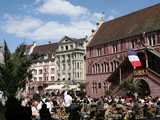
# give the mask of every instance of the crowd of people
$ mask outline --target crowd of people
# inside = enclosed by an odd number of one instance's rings
[[[158,97],[154,97],[148,96],[143,98],[132,96],[127,96],[123,97],[119,96],[111,97],[113,96],[107,96],[96,99],[90,97],[84,94],[80,94],[78,95],[74,93],[76,92],[70,91],[65,91],[61,93],[59,92],[55,94],[54,92],[50,93],[51,94],[47,93],[41,96],[37,94],[35,94],[32,98],[28,97],[23,98],[21,101],[21,107],[24,109],[20,109],[18,115],[21,111],[24,114],[21,114],[21,118],[25,116],[26,115],[28,115],[28,118],[22,120],[77,120],[124,120],[145,119],[150,119],[158,117],[159,114],[160,116],[160,98]],[[17,111],[16,104],[13,109]],[[10,114],[8,115],[6,113],[6,116],[11,116]],[[15,102],[12,99],[11,103]],[[9,120],[11,119],[6,119]]]

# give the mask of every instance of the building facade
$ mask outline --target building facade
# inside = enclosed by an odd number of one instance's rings
[[[32,71],[32,78],[33,79],[29,80],[28,88],[30,92],[34,92],[38,90],[39,87],[44,88],[52,84],[54,84],[55,78],[55,67],[56,69],[55,60],[55,56],[56,50],[58,46],[58,44],[56,43],[48,43],[50,44],[40,45],[35,45],[35,44],[28,46],[29,48],[28,54],[33,54],[31,53],[38,54],[44,56],[39,59],[40,60],[34,61],[36,62],[32,64],[30,68]]]
[[[152,96],[160,95],[159,90],[160,92],[160,75],[158,66],[155,66],[156,70],[151,70],[148,66],[150,60],[153,63],[149,57],[153,54],[159,59],[160,49],[160,4],[158,4],[135,12],[115,19],[107,22],[103,23],[96,32],[90,41],[87,46],[86,61],[86,86],[87,84],[86,90],[88,95],[94,97],[100,97],[106,95],[106,90],[110,90],[113,94],[116,88],[114,83],[118,80],[118,84],[116,86],[120,84],[124,80],[131,76],[135,79],[143,78],[149,84]],[[139,75],[133,75],[134,71],[127,59],[127,55],[128,49],[136,50],[140,58],[143,63],[143,67]],[[149,55],[147,50],[145,49],[151,49]]]
[[[72,38],[65,36],[60,40],[58,44],[58,48],[56,52],[56,67],[57,65],[56,74],[56,79],[58,83],[72,84],[76,84],[82,82],[84,82],[84,59],[85,49],[84,47],[85,39],[78,39]]]

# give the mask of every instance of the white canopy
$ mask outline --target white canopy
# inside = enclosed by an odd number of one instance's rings
[[[45,90],[54,90],[58,89],[58,90],[63,88],[65,86],[61,84],[62,85],[55,84],[53,85],[51,85],[45,88]]]
[[[79,85],[67,85],[62,88],[64,88],[68,90],[79,90]]]

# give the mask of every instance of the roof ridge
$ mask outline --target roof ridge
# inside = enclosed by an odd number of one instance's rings
[[[160,4],[160,3],[156,4],[155,4],[151,6],[150,6],[137,10],[134,11],[130,13],[128,13],[124,15],[118,17],[109,21],[103,22],[106,23],[111,22],[117,20],[117,19],[121,19],[127,16],[131,16],[138,13],[143,12],[146,10],[148,10],[159,6]]]
[[[102,44],[119,40],[122,40],[127,38],[133,36],[137,35],[142,34],[145,32],[150,32],[160,30],[160,3],[157,4],[149,7],[148,7],[141,9],[131,13],[124,16],[119,17],[110,21],[104,22],[99,28],[93,38],[92,37],[87,47],[91,47]]]

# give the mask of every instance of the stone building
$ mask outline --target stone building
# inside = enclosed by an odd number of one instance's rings
[[[49,85],[54,84],[55,78],[55,56],[56,50],[58,46],[58,44],[56,43],[48,43],[50,44],[41,45],[37,45],[35,44],[26,46],[28,47],[28,54],[35,53],[43,55],[43,57],[42,57],[33,64],[31,64],[33,65],[29,68],[33,71],[32,78],[30,81],[29,79],[28,88],[30,92],[34,92],[38,90],[39,87],[44,88],[48,86]]]
[[[129,14],[101,24],[99,28],[94,35],[90,41],[87,46],[86,61],[86,83],[87,87],[86,88],[87,94],[93,97],[100,97],[105,95],[106,91],[110,91],[112,95],[119,93],[119,86],[123,80],[125,80],[131,77],[134,79],[141,79],[145,80],[146,84],[148,84],[150,90],[150,94],[153,96],[160,95],[160,63],[157,61],[160,61],[160,4],[155,5]],[[127,57],[128,49],[132,49],[136,51],[142,63],[142,67],[136,70],[133,69]]]
[[[56,72],[56,81],[59,83],[72,84],[76,84],[82,82],[84,82],[84,58],[85,50],[84,46],[85,40],[84,38],[80,39],[71,38],[67,36],[65,36],[60,40],[58,44],[58,48],[56,52],[56,63],[57,67]]]

